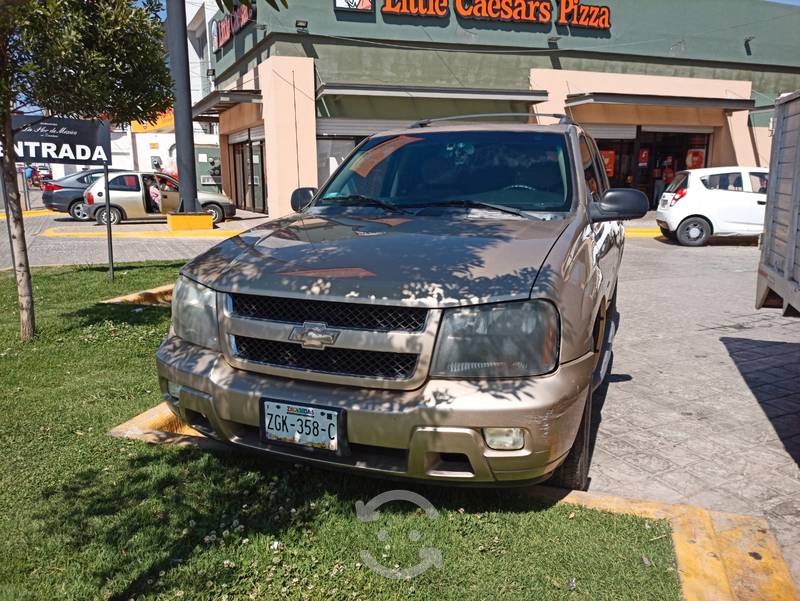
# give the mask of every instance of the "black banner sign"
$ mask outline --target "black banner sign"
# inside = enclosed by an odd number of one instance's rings
[[[14,115],[12,119],[12,127],[17,132],[14,138],[14,147],[17,160],[23,162],[37,162],[63,164],[102,165],[111,162],[110,126],[107,121],[72,119],[56,117],[26,116]]]

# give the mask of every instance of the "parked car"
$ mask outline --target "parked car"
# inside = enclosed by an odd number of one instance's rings
[[[661,197],[656,216],[657,222],[664,236],[687,246],[701,246],[707,243],[711,236],[758,236],[763,228],[769,174],[766,168],[752,167],[718,167],[678,172]]]
[[[796,127],[800,119],[800,90],[777,100],[773,119],[774,129],[772,144],[771,164],[776,166],[775,181],[768,189],[766,217],[761,246],[761,255],[758,275],[756,308],[780,308],[786,316],[800,317],[800,163],[797,158],[800,154],[800,128]]]
[[[91,219],[85,206],[83,194],[88,187],[103,176],[103,169],[93,169],[72,174],[56,180],[42,182],[41,186],[43,203],[48,209],[58,212],[69,213],[72,218],[81,221],[87,221]],[[110,172],[120,171],[111,168]]]
[[[179,183],[172,177],[159,173],[125,171],[113,175],[109,182],[109,190],[111,197],[110,219],[112,224],[116,224],[123,220],[163,218],[167,213],[180,210]],[[198,199],[203,209],[212,214],[215,224],[235,216],[236,208],[229,198],[221,193],[198,192]],[[89,217],[102,224],[106,224],[105,189],[105,180],[101,177],[83,193]],[[160,206],[156,206],[152,199],[145,181],[155,178],[160,194]]]
[[[608,373],[616,324],[617,277],[625,240],[620,220],[643,217],[649,207],[645,195],[635,190],[610,188],[596,144],[581,128],[565,118],[560,125],[450,125],[428,121],[410,129],[371,136],[357,147],[320,191],[300,188],[290,199],[297,214],[270,222],[219,245],[185,265],[174,290],[172,328],[156,355],[163,398],[181,420],[210,436],[275,457],[378,475],[447,482],[490,484],[536,482],[554,475],[557,484],[581,489],[587,485],[593,392]]]

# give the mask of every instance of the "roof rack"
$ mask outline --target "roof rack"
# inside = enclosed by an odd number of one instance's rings
[[[559,124],[568,125],[578,125],[570,117],[564,114],[556,113],[538,113],[516,112],[510,112],[508,113],[491,113],[449,116],[451,117],[432,118],[420,120],[413,123],[408,127],[413,128],[422,128],[429,127],[434,124],[442,122],[480,118],[509,117],[550,117],[559,119]]]

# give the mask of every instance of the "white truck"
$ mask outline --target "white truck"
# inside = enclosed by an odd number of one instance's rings
[[[776,103],[774,118],[774,131],[770,167],[770,179],[767,196],[767,205],[758,278],[756,308],[782,308],[784,315],[800,317],[800,91],[780,98]]]

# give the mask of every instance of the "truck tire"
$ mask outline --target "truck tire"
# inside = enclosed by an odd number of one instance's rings
[[[681,223],[676,231],[678,242],[682,245],[686,246],[699,247],[706,244],[712,233],[712,227],[709,221],[702,217],[693,216],[686,219]]]
[[[215,203],[210,203],[203,206],[203,209],[207,212],[212,214],[213,218],[213,222],[215,225],[220,223],[225,220],[223,208],[219,205]]]

